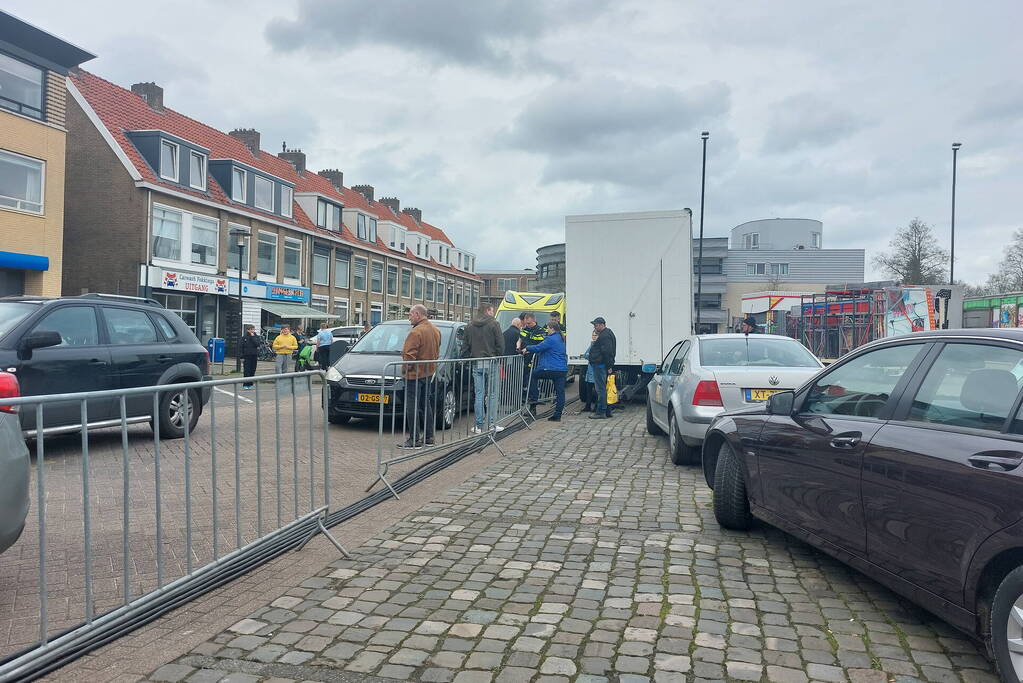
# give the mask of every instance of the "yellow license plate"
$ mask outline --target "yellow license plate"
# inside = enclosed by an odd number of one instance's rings
[[[746,389],[747,397],[747,401],[752,402],[762,402],[767,400],[772,395],[780,391],[779,389]]]
[[[379,404],[381,401],[381,394],[376,394],[358,393],[358,402],[375,403]],[[383,404],[389,404],[390,395],[383,395]]]

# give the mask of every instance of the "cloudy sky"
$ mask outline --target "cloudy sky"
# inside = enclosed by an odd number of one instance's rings
[[[692,207],[697,218],[700,198],[700,130],[710,130],[705,231],[717,237],[744,220],[783,216],[821,219],[826,247],[884,248],[893,230],[919,215],[947,245],[949,232],[952,141],[960,141],[957,211],[957,277],[980,282],[995,268],[1011,230],[1023,225],[1023,40],[1023,5],[1016,0],[968,2],[914,1],[688,2],[665,0],[239,0],[154,2],[7,0],[4,8],[99,55],[87,68],[123,86],[153,79],[165,88],[165,104],[219,128],[256,127],[267,150],[300,146],[313,169],[339,167],[347,184],[371,183],[379,196],[396,195],[478,255],[479,268],[531,267],[537,246],[562,240],[565,214]]]

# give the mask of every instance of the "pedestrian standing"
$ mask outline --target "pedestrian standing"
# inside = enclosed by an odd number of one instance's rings
[[[362,330],[360,334],[360,340],[364,336],[371,330],[371,326],[368,320],[364,321],[362,326]]]
[[[333,341],[333,336],[326,321],[323,321],[320,326],[320,331],[315,335],[314,343],[316,347],[315,356],[321,370],[326,371],[330,365],[331,345]]]
[[[755,318],[751,315],[750,315],[740,321],[739,332],[745,334],[754,334],[758,332],[758,324]]]
[[[561,333],[561,328],[558,323],[548,322],[546,329],[547,335],[543,341],[530,347],[528,351],[534,356],[534,365],[529,388],[530,411],[535,415],[535,410],[538,399],[538,385],[541,380],[553,382],[555,393],[554,413],[547,420],[557,422],[561,420],[565,402],[565,384],[568,368],[565,340]]]
[[[593,377],[594,391],[596,399],[594,412],[589,419],[605,419],[610,417],[607,401],[607,375],[613,370],[616,350],[616,339],[612,331],[606,325],[604,317],[598,316],[590,322],[597,336],[591,347],[588,362],[589,366],[593,368]]]
[[[594,374],[593,367],[588,362],[593,344],[597,338],[597,332],[594,330],[591,335],[591,343],[587,350],[582,356],[587,362],[587,368],[582,383],[580,392],[584,405],[580,412],[592,412],[595,403],[594,382]]]
[[[494,305],[484,302],[479,308],[476,315],[465,328],[463,357],[469,358],[482,359],[474,363],[472,371],[475,394],[475,403],[474,407],[475,425],[472,432],[476,434],[483,433],[484,418],[487,418],[488,426],[499,430],[496,424],[498,362],[494,359],[501,354],[504,348],[504,338],[499,325],[494,316]]]
[[[284,374],[288,372],[290,368],[290,360],[293,353],[297,350],[298,346],[297,340],[291,333],[291,329],[288,324],[282,327],[280,334],[273,340],[272,347],[276,355],[275,360],[275,374]]]
[[[533,366],[532,357],[528,352],[530,346],[538,344],[544,340],[546,336],[545,329],[537,324],[535,316],[532,312],[526,312],[521,316],[522,324],[517,348],[520,353],[525,351],[524,358],[523,383],[523,398],[525,398],[528,391],[530,370]]]
[[[522,326],[522,322],[520,318],[516,317],[511,322],[509,326],[503,333],[504,343],[504,355],[509,357],[517,354],[517,346]]]
[[[409,318],[412,328],[406,338],[402,352],[402,361],[416,361],[401,365],[405,382],[404,407],[404,417],[405,429],[409,435],[406,441],[398,446],[405,448],[420,448],[424,445],[434,445],[434,415],[432,409],[434,376],[439,355],[441,336],[439,330],[427,319],[427,309],[421,304],[416,304],[410,309]]]
[[[243,364],[243,377],[250,378],[254,376],[256,372],[259,348],[259,338],[256,334],[254,325],[247,323],[244,327],[244,333],[240,341],[240,348],[239,352],[242,358]],[[252,389],[254,384],[250,381],[242,383],[242,389]]]

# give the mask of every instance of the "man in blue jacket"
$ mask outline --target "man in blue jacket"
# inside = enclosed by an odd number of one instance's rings
[[[531,410],[535,415],[535,408],[538,401],[538,384],[540,380],[552,380],[555,391],[555,403],[554,412],[548,421],[560,422],[565,402],[565,384],[568,367],[565,341],[559,323],[549,322],[546,329],[548,335],[540,342],[529,347],[527,352],[534,355],[533,366],[528,395]]]

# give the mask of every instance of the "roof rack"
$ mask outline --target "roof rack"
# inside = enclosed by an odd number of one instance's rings
[[[163,304],[151,298],[138,297],[125,295],[121,295],[101,293],[87,293],[78,296],[78,298],[91,298],[116,300],[131,302],[142,303],[163,308]]]

